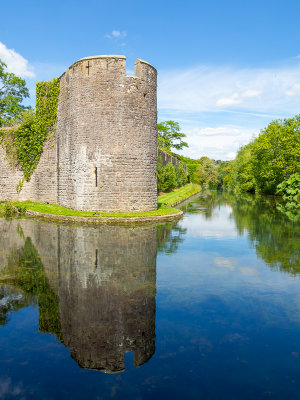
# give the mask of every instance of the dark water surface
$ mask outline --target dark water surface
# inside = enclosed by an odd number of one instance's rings
[[[300,399],[300,226],[291,222],[276,210],[276,202],[271,198],[232,198],[226,194],[208,193],[193,198],[182,205],[186,215],[179,223],[147,228],[113,228],[70,227],[23,219],[8,221],[0,218],[0,399],[221,399]]]

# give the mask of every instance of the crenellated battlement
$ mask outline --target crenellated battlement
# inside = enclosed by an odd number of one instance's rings
[[[126,56],[122,55],[96,55],[98,56],[93,56],[81,58],[70,66],[67,71],[62,74],[60,78],[62,79],[66,78],[68,80],[70,75],[74,75],[78,76],[79,74],[83,77],[88,77],[92,78],[99,75],[105,77],[106,75],[110,78],[113,73],[115,79],[117,76],[126,77]],[[134,76],[129,78],[135,78],[144,79],[150,82],[154,81],[156,85],[157,71],[153,66],[144,60],[138,59],[135,62],[135,69]]]

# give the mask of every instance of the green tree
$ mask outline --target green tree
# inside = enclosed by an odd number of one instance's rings
[[[29,93],[24,80],[18,77],[12,73],[6,72],[7,65],[0,59],[0,126],[8,126],[12,124],[20,115],[23,111],[30,108],[25,106],[21,104],[24,98],[29,97]]]
[[[256,182],[253,170],[252,159],[252,154],[253,142],[251,142],[247,145],[242,147],[239,151],[236,158],[232,163],[232,169],[230,173],[231,177],[226,178],[230,182],[229,187],[235,192],[254,192],[256,187]]]
[[[196,183],[207,186],[213,186],[217,185],[218,181],[218,170],[216,165],[212,160],[207,157],[202,157],[200,160],[201,164],[198,165],[195,172],[194,173],[194,179],[195,183]]]
[[[172,147],[180,151],[184,147],[188,147],[188,143],[182,140],[187,136],[184,133],[180,132],[180,128],[179,123],[170,120],[163,122],[157,124],[158,138],[158,147],[166,151],[170,151]]]
[[[226,187],[229,185],[230,181],[230,176],[232,169],[232,163],[229,161],[221,161],[218,165],[218,186],[221,187],[221,186]]]
[[[293,174],[300,170],[300,115],[296,116],[297,117],[281,120],[276,120],[270,123],[261,133],[258,138],[254,141],[252,151],[252,165],[257,187],[261,191],[268,193],[274,194],[278,184],[287,179]]]
[[[182,164],[180,163],[176,168],[176,176],[177,186],[179,187],[185,185],[187,182],[187,174]]]
[[[169,162],[164,168],[163,170],[162,179],[162,189],[164,192],[169,191],[177,187],[176,174],[175,168],[172,163]]]

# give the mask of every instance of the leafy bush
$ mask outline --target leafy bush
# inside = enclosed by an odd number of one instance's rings
[[[228,179],[235,190],[246,191],[258,191],[271,194],[275,194],[278,185],[300,170],[300,115],[293,118],[272,121],[260,134],[259,137],[255,139],[249,144],[241,149],[233,163],[231,175]]]
[[[184,186],[187,182],[187,174],[182,164],[180,164],[175,168],[173,164],[170,161],[164,168],[160,160],[157,164],[157,172],[156,170],[157,178],[157,188],[158,192],[167,192],[177,187]]]
[[[201,160],[201,164],[198,165],[195,172],[194,173],[194,182],[202,185],[209,186],[216,186],[218,182],[218,170],[216,164],[211,160],[207,157],[202,157]]]
[[[24,214],[26,210],[26,207],[18,203],[13,204],[11,201],[6,201],[5,200],[4,205],[3,213],[6,218],[10,218],[15,216],[18,215]]]
[[[176,176],[177,186],[179,187],[185,185],[187,182],[187,175],[185,170],[182,164],[179,164],[176,168]]]
[[[277,194],[282,194],[285,201],[294,201],[300,203],[300,173],[297,173],[292,175],[286,180],[277,186]]]
[[[169,162],[165,167],[163,171],[162,184],[162,190],[165,191],[169,191],[177,187],[176,175],[175,168],[171,162]]]
[[[4,204],[4,216],[8,218],[15,216],[18,212],[16,208],[14,206],[11,201],[6,201]]]
[[[296,222],[300,221],[300,173],[295,173],[297,174],[292,174],[289,178],[277,186],[277,194],[283,194],[283,199],[285,203],[277,206],[277,208],[291,220],[291,221]]]
[[[187,164],[189,176],[189,181],[191,182],[195,182],[194,178],[194,174],[196,170],[198,165],[196,164]]]

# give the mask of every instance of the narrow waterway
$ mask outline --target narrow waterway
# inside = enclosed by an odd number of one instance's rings
[[[181,207],[186,213],[178,223],[151,227],[124,228],[118,227],[71,227],[26,219],[0,220],[0,399],[194,399],[217,400],[298,399],[300,391],[300,227],[279,212],[276,198],[251,196],[233,197],[223,193],[207,192],[185,202]]]

